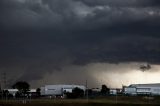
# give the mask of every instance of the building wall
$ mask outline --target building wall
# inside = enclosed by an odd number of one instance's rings
[[[124,89],[124,93],[127,94],[132,95],[136,95],[137,93],[136,92],[136,88],[134,87],[125,87]]]
[[[129,95],[135,94],[139,94],[143,95],[147,94],[152,95],[160,95],[160,84],[134,84],[136,85],[131,85],[127,87],[124,88],[124,93],[127,94],[131,94]]]
[[[151,89],[152,95],[160,95],[160,87],[152,87]]]
[[[85,92],[85,86],[79,85],[45,85],[45,87],[41,87],[41,95],[45,95],[43,96],[48,95],[53,95],[51,96],[56,95],[63,95],[64,92],[72,92],[72,88],[73,89],[77,87],[84,90]]]
[[[40,91],[41,95],[45,95],[45,87],[41,87],[40,89],[42,89]]]
[[[110,94],[113,95],[117,95],[117,90],[115,89],[110,89]]]
[[[18,91],[18,89],[3,89],[6,90],[10,93],[8,94],[12,94],[15,98],[15,96]],[[31,89],[27,92],[32,93],[36,93],[36,89]]]

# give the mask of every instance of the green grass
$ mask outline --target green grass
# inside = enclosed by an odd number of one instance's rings
[[[134,97],[120,96],[116,98],[115,96],[111,96],[109,97],[100,97],[92,99],[87,100],[85,99],[41,99],[27,100],[27,103],[25,104],[22,103],[22,100],[0,100],[0,106],[160,106],[160,97],[149,98],[143,97]]]

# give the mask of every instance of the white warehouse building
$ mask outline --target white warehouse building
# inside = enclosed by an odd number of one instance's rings
[[[160,83],[155,83],[151,84],[132,84],[123,88],[124,92],[124,94],[133,95],[160,95]]]
[[[75,88],[79,88],[85,91],[86,89],[86,87],[82,85],[46,85],[43,87],[41,87],[41,95],[44,96],[57,96],[62,95],[66,92],[72,93],[72,90]]]

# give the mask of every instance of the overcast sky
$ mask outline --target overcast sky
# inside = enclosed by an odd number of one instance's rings
[[[30,82],[33,87],[38,87],[45,84],[53,84],[62,83],[69,84],[73,83],[78,84],[85,84],[85,79],[89,80],[91,86],[97,86],[104,83],[110,86],[114,85],[116,87],[120,85],[119,83],[126,84],[132,83],[127,79],[130,74],[125,73],[130,73],[134,70],[138,70],[139,65],[146,63],[153,65],[153,66],[147,77],[156,71],[157,73],[151,76],[159,75],[160,51],[160,0],[0,0],[0,73],[7,72],[7,83],[10,85],[17,81],[22,80]],[[122,76],[126,77],[120,82],[118,82],[116,78],[122,79]],[[155,81],[147,80],[151,83]],[[112,78],[108,76],[113,76]],[[115,82],[114,84],[110,82]],[[106,74],[106,76],[102,75]]]

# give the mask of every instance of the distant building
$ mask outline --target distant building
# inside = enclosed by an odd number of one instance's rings
[[[101,92],[101,89],[97,88],[92,88],[92,90],[91,88],[92,92]]]
[[[18,89],[3,89],[6,90],[10,93],[9,94],[13,95],[14,98],[15,96],[18,91]]]
[[[116,88],[110,88],[110,95],[114,95],[121,94],[122,93],[122,89]]]
[[[18,91],[18,89],[3,89],[6,90],[10,93],[9,94],[13,95],[14,98],[15,96]],[[27,92],[30,94],[32,94],[36,93],[36,89],[31,89]]]
[[[82,85],[46,85],[43,87],[41,87],[41,95],[44,96],[63,96],[65,92],[66,93],[68,92],[71,93],[73,92],[71,91],[75,88],[79,88],[85,91],[86,87]]]
[[[160,83],[154,83],[152,84],[132,84],[128,86],[123,87],[123,90],[124,94],[133,95],[160,95]]]

